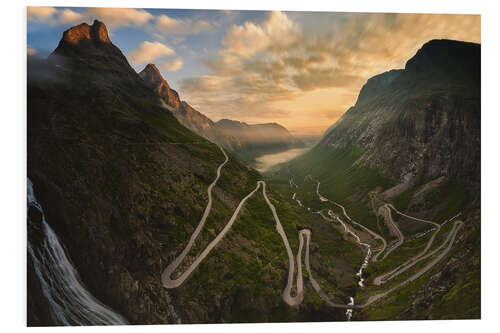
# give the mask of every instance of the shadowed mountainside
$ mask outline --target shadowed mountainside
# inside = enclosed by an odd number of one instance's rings
[[[28,62],[27,111],[27,173],[47,221],[58,236],[86,288],[100,301],[122,315],[132,324],[157,324],[182,322],[191,323],[341,320],[346,319],[343,310],[328,308],[309,287],[300,310],[286,305],[282,299],[283,282],[288,270],[286,252],[276,231],[273,218],[262,196],[256,196],[247,202],[231,231],[182,287],[166,292],[160,281],[161,272],[182,249],[203,214],[207,199],[207,189],[224,157],[217,146],[187,129],[161,104],[157,94],[131,67],[119,49],[111,43],[103,23],[96,20],[93,25],[81,24],[66,31],[56,50],[46,59],[29,58]],[[298,248],[297,226],[321,228],[322,232],[314,238],[315,254],[311,266],[323,276],[331,275],[322,265],[344,271],[345,275],[325,282],[323,288],[346,302],[355,284],[355,268],[361,259],[361,251],[351,242],[344,240],[338,231],[287,202],[270,186],[267,194],[275,206],[293,248]],[[186,263],[192,262],[196,256],[223,227],[242,198],[254,189],[260,175],[229,153],[229,159],[213,192],[213,209],[193,250],[186,259]],[[45,299],[28,255],[28,326],[56,324]],[[37,230],[40,219],[33,216],[31,230]],[[38,235],[28,232],[29,241]]]
[[[157,67],[153,64],[149,64],[138,74],[146,83],[166,104],[166,108],[170,110],[180,123],[197,134],[234,152],[238,150],[242,145],[232,136],[206,116],[196,110],[185,101],[181,101],[177,92],[171,88],[161,74]]]

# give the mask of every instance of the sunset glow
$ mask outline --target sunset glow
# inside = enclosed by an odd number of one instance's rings
[[[47,55],[57,46],[57,36],[72,25],[84,22],[90,23],[95,19],[102,20],[110,28],[112,42],[124,51],[131,65],[139,72],[148,63],[155,63],[173,89],[178,91],[182,99],[215,121],[227,118],[253,123],[278,122],[297,135],[319,135],[339,118],[354,103],[361,87],[371,76],[395,68],[404,68],[405,63],[427,40],[444,38],[476,42],[481,42],[480,15],[391,14],[233,11],[170,10],[149,9],[28,7],[28,49],[32,54]]]

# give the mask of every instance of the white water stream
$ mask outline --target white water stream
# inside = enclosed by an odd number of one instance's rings
[[[62,325],[124,325],[129,323],[123,317],[103,304],[86,290],[65,252],[57,236],[47,223],[41,206],[38,202],[34,194],[32,182],[28,178],[27,183],[27,198],[28,208],[33,207],[39,211],[42,218],[41,225],[35,225],[28,213],[28,224],[35,230],[31,232],[41,232],[41,240],[35,244],[31,242],[28,234],[27,248],[34,265],[34,270],[40,281],[42,291],[48,302],[52,316],[56,323]]]

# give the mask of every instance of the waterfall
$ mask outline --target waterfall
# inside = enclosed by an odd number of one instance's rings
[[[64,249],[55,233],[47,223],[41,206],[34,195],[32,182],[28,177],[27,181],[28,229],[28,238],[27,242],[28,252],[33,262],[35,272],[40,281],[42,291],[49,304],[51,313],[57,325],[123,325],[128,323],[124,318],[103,304],[87,291],[80,279],[76,270],[67,256]],[[38,210],[41,217],[41,224],[32,220],[29,213],[30,208]]]

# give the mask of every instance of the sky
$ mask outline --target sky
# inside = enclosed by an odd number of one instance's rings
[[[149,63],[155,63],[171,87],[179,92],[181,98],[214,121],[225,118],[254,123],[276,122],[285,126],[295,135],[320,135],[354,104],[362,86],[372,76],[396,68],[404,68],[405,64],[427,40],[444,38],[481,43],[481,23],[479,15],[312,12],[155,9],[47,7],[27,7],[27,53],[46,56],[55,49],[64,31],[74,25],[99,19],[107,26],[111,40],[124,54],[133,68],[139,72]]]

